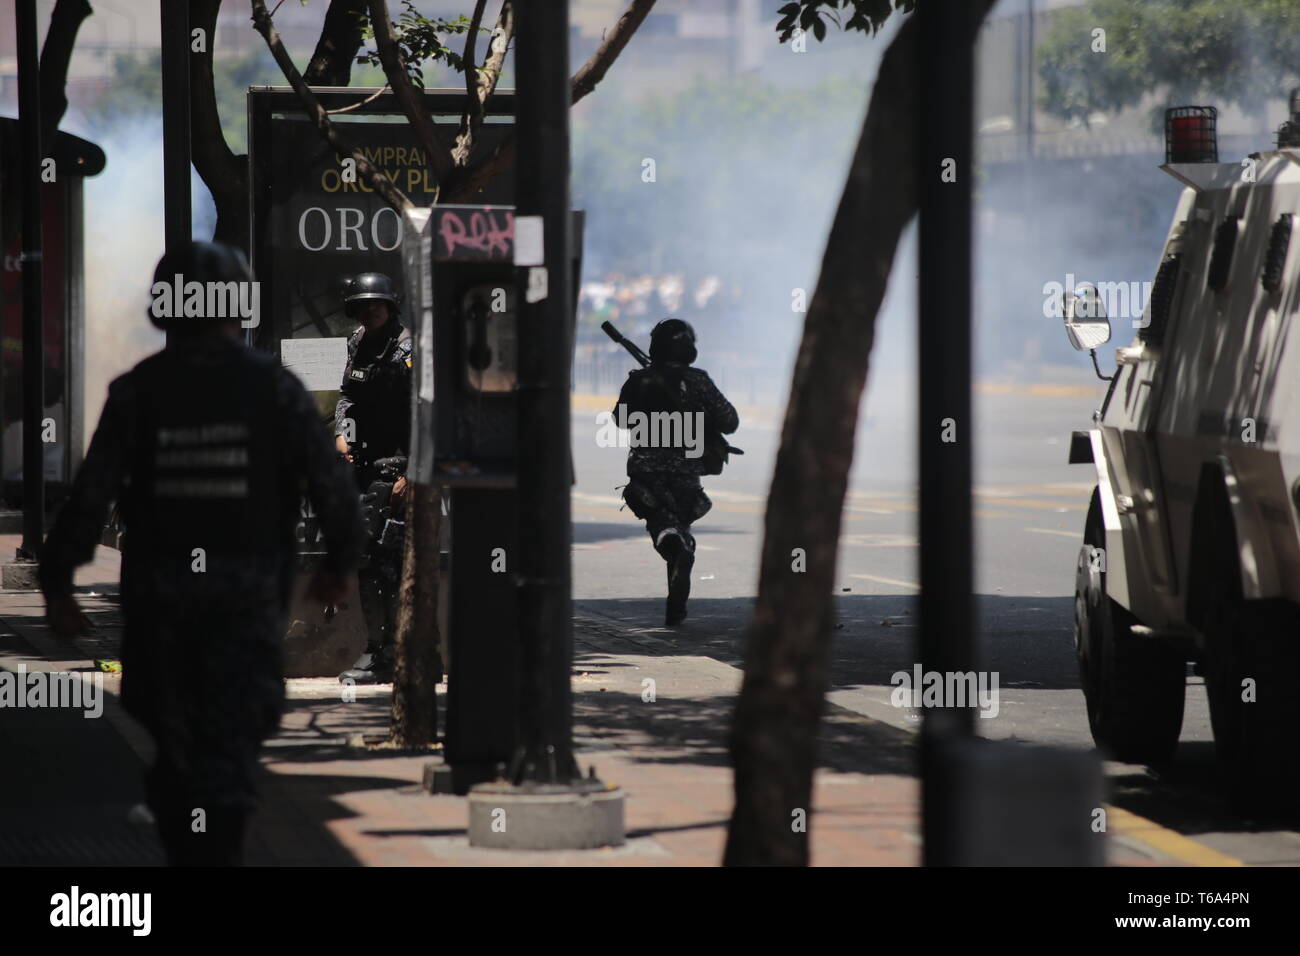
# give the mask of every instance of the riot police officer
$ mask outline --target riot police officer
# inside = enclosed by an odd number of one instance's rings
[[[650,366],[631,372],[621,391],[614,413],[616,420],[622,420],[621,412],[702,414],[705,427],[703,454],[693,455],[687,447],[630,444],[627,465],[628,482],[622,494],[632,512],[644,521],[655,548],[666,563],[668,591],[664,624],[674,627],[685,619],[695,552],[690,526],[713,507],[701,484],[701,475],[721,473],[723,451],[730,449],[722,435],[733,433],[739,426],[738,413],[703,369],[691,367],[697,356],[694,327],[682,320],[668,317],[653,327],[649,352]]]
[[[310,393],[274,356],[244,345],[238,314],[161,317],[152,309],[153,323],[169,332],[166,347],[111,383],[106,404],[78,475],[44,546],[40,571],[51,628],[69,638],[87,627],[72,590],[74,568],[91,560],[111,503],[117,501],[124,524],[121,595],[124,618],[122,703],[153,735],[158,755],[146,778],[146,791],[169,861],[174,865],[226,865],[239,863],[244,830],[256,797],[259,746],[277,727],[284,702],[282,643],[296,559],[295,529],[304,489],[319,517],[327,553],[307,593],[323,605],[340,602],[363,545],[358,497],[345,467],[339,462]],[[195,242],[164,255],[155,272],[155,288],[180,274],[187,283],[250,283],[248,265],[239,251],[216,243]]]
[[[347,286],[343,302],[347,315],[362,322],[348,340],[348,356],[335,414],[336,449],[355,467],[356,482],[363,492],[370,533],[367,559],[359,574],[359,591],[368,632],[367,647],[354,666],[340,675],[340,681],[374,683],[391,681],[393,669],[393,638],[401,565],[403,525],[397,520],[402,516],[406,486],[405,470],[410,431],[411,363],[412,344],[409,331],[399,322],[397,294],[391,279],[380,272],[358,274]]]

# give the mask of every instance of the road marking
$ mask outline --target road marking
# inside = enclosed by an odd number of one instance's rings
[[[1120,834],[1135,840],[1165,855],[1190,865],[1203,867],[1246,866],[1244,861],[1220,852],[1145,818],[1124,809],[1107,805],[1106,810],[1110,827]]]
[[[1082,540],[1082,533],[1075,531],[1064,531],[1052,529],[1028,528],[1023,529],[1028,532],[1058,535]]]
[[[579,500],[584,502],[604,505],[621,506],[625,503],[621,497],[602,495],[596,495],[575,491],[571,491],[571,498]]]
[[[879,583],[904,587],[916,590],[920,590],[919,585],[909,582],[891,578],[860,573],[852,573],[849,577],[864,579]]]
[[[728,500],[752,503],[759,502],[765,503],[766,499],[764,496],[718,489],[709,489],[708,493],[713,498],[721,500]]]
[[[869,547],[916,547],[918,542],[914,535],[890,533],[847,533],[841,535],[841,541],[846,544]]]
[[[1039,510],[1050,510],[1058,512],[1081,511],[1087,511],[1087,506],[1076,504],[1066,505],[1061,501],[1038,500],[994,494],[978,493],[974,496],[978,499],[987,499],[984,504],[995,504],[1000,507],[1008,507]]]

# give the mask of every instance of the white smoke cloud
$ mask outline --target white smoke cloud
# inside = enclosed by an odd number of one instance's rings
[[[162,184],[162,143],[161,118],[122,118],[99,143],[108,157],[104,172],[85,181],[85,308],[86,330],[85,407],[87,439],[97,421],[111,380],[163,345],[164,337],[147,319],[149,287],[153,269],[162,252],[164,231]]]

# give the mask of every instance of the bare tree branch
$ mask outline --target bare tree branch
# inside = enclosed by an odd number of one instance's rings
[[[467,113],[473,112],[476,97],[475,91],[476,70],[475,66],[476,42],[487,0],[477,0],[471,19],[471,23],[468,30],[462,60],[464,68],[466,87],[466,94],[471,104],[467,107]]]
[[[376,47],[390,85],[414,130],[437,182],[440,186],[446,182],[452,168],[451,156],[441,144],[433,121],[406,71],[393,36],[386,0],[369,0],[372,27],[375,35]]]
[[[362,18],[366,9],[366,0],[331,0],[325,16],[322,31],[304,74],[305,83],[314,86],[346,86],[350,84],[353,61],[362,45]]]
[[[266,8],[264,0],[251,0],[254,27],[263,37],[274,58],[321,134],[337,153],[347,155],[355,160],[358,172],[365,177],[375,191],[401,215],[416,207],[407,196],[384,174],[370,163],[364,154],[341,136],[293,63],[285,48]]]
[[[468,165],[477,133],[482,121],[486,105],[495,90],[502,72],[506,55],[514,32],[514,15],[513,0],[504,0],[489,45],[489,52],[476,76],[470,72],[473,61],[473,46],[467,40],[466,79],[468,103],[452,155],[455,165],[462,168]]]
[[[347,106],[325,111],[330,115],[345,113],[358,109],[376,100],[390,89],[388,86],[384,86],[357,102]]]
[[[654,0],[633,0],[629,6],[588,61],[575,73],[571,81],[571,103],[576,103],[593,90],[628,43],[654,5]],[[470,200],[486,183],[509,167],[515,160],[515,141],[513,131],[488,157],[471,167],[463,167],[447,182],[443,192],[443,202],[464,202]],[[513,16],[507,33],[497,49],[498,32],[494,32],[493,55],[485,65],[503,62],[509,38],[513,33]],[[491,78],[492,90],[500,73],[498,68]],[[481,78],[479,87],[482,104],[486,102]],[[461,139],[457,139],[457,150],[461,145]],[[472,148],[472,133],[468,144]],[[503,24],[499,18],[498,29]]]
[[[629,6],[590,58],[575,74],[572,80],[572,94],[571,103],[576,103],[592,91],[605,75],[653,7],[655,0],[633,0]]]
[[[493,151],[489,156],[472,167],[462,168],[451,179],[441,197],[443,203],[461,203],[468,202],[493,179],[510,168],[515,160],[516,142],[513,129]]]
[[[55,133],[68,105],[65,89],[69,62],[81,23],[94,12],[87,0],[58,0],[53,11],[39,61],[39,83],[40,87],[42,140],[45,149],[49,150]]]

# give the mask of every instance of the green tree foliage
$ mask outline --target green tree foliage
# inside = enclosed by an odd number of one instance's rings
[[[467,33],[472,23],[470,16],[462,15],[453,18],[437,17],[429,18],[419,13],[410,0],[403,0],[404,9],[395,22],[394,38],[413,83],[422,90],[425,86],[424,63],[445,63],[451,70],[464,74],[465,68],[461,52],[446,45],[443,38]],[[357,62],[383,69],[377,51],[371,50],[358,57]],[[375,32],[367,17],[362,36],[373,41]],[[491,30],[480,27],[478,32],[491,35]]]
[[[459,51],[448,48],[441,38],[467,32],[471,22],[469,16],[427,18],[416,11],[410,0],[403,0],[405,9],[398,18],[394,35],[413,81],[422,89],[426,82],[425,72],[432,66],[434,85],[451,85],[462,89],[464,65]],[[161,115],[161,53],[157,51],[143,55],[120,53],[115,56],[112,81],[86,118],[93,134],[104,137],[123,119]],[[218,106],[227,143],[237,155],[247,151],[246,88],[258,85],[284,86],[285,78],[266,49],[259,45],[240,55],[222,55],[220,48],[216,52],[214,79]],[[352,72],[353,87],[383,87],[387,82],[376,51],[369,48],[356,57],[360,67]],[[366,19],[363,36],[373,42],[373,30]],[[490,34],[490,29],[480,28],[481,33]]]
[[[1150,93],[1170,105],[1204,102],[1221,106],[1231,104],[1250,114],[1262,114],[1268,102],[1285,96],[1287,87],[1300,79],[1300,5],[1294,0],[1092,0],[1084,6],[1054,12],[1046,38],[1038,49],[1038,69],[1042,81],[1040,105],[1053,116],[1086,123],[1093,112],[1113,113],[1136,105]],[[1104,30],[1104,52],[1100,47],[1098,30]]]
[[[780,19],[776,28],[782,42],[790,41],[797,27],[805,33],[811,32],[820,42],[826,36],[826,23],[831,22],[844,30],[857,30],[874,34],[879,31],[895,8],[909,14],[914,7],[917,0],[833,0],[796,0],[779,8]]]

